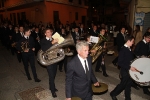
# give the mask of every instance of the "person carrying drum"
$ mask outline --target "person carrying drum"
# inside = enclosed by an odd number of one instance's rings
[[[134,50],[135,55],[138,57],[148,57],[150,54],[149,50],[150,36],[150,32],[146,32],[144,35],[143,41],[142,39],[140,42],[138,42]],[[149,95],[150,95],[150,90],[149,92],[148,87],[144,86],[143,89],[144,94]]]
[[[121,49],[119,53],[118,60],[118,64],[120,67],[121,82],[116,86],[114,90],[110,92],[110,97],[111,95],[112,100],[119,100],[115,97],[118,95],[124,90],[125,90],[125,100],[131,100],[131,89],[132,79],[131,79],[129,74],[129,70],[134,71],[136,71],[135,67],[131,66],[130,67],[130,63],[134,58],[134,54],[132,52],[130,47],[134,44],[134,37],[132,36],[126,36],[125,40],[126,42],[122,48]]]

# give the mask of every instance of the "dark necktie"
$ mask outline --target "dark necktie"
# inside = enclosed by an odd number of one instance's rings
[[[85,64],[85,68],[87,77],[89,80],[89,71],[87,67],[86,60],[84,60]]]

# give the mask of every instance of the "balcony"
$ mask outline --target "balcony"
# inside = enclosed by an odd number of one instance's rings
[[[36,2],[40,2],[45,0],[23,0],[17,3],[15,3],[11,5],[4,7],[0,8],[0,11],[7,10],[8,10],[22,6],[23,6],[35,3]]]

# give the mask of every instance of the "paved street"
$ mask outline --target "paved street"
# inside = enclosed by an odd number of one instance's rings
[[[31,81],[27,80],[23,67],[23,64],[18,62],[17,59],[16,55],[11,55],[10,51],[6,50],[0,43],[0,100],[21,100],[18,95],[19,92],[22,91],[32,88],[37,87],[35,86],[40,86],[48,90],[49,86],[48,85],[48,77],[47,70],[39,65],[36,60],[37,75],[38,74],[39,79],[41,79],[41,82],[39,83],[34,82],[33,77]],[[119,70],[111,64],[111,62],[114,58],[116,56],[106,56],[106,62],[107,72],[109,76],[107,78],[102,75],[102,73],[95,73],[96,76],[99,81],[108,84],[109,88],[107,93],[100,95],[95,95],[93,96],[93,100],[111,100],[110,96],[109,95],[110,91],[119,83],[119,78],[118,76]],[[65,100],[65,75],[64,71],[60,73],[58,69],[56,79],[56,86],[58,90],[57,95],[58,97],[54,99],[54,98],[51,97],[51,94],[49,94],[49,99],[41,99],[44,100]],[[144,95],[142,89],[138,90],[135,90],[133,87],[132,89],[132,100],[150,100],[150,96],[148,96]],[[120,100],[124,100],[124,93],[122,93],[116,97]],[[94,69],[95,65],[95,63],[93,66]]]

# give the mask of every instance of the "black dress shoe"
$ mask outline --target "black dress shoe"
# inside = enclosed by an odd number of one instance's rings
[[[116,66],[117,66],[117,63],[112,62],[113,65]]]
[[[40,82],[41,80],[37,78],[36,80],[35,78],[35,82]]]
[[[143,93],[150,96],[150,92],[145,92]]]
[[[61,69],[60,72],[63,72]]]
[[[55,92],[58,92],[57,88],[56,90],[55,88]]]
[[[137,90],[141,89],[137,86],[133,85],[132,87],[136,89]]]
[[[52,93],[53,98],[57,97],[56,93]]]
[[[32,78],[30,77],[28,77],[28,80],[32,80]]]
[[[103,76],[108,77],[108,74],[103,74]]]
[[[94,71],[97,72],[101,72],[103,71],[97,70]]]
[[[110,94],[110,95],[112,99],[113,100],[119,100],[115,97],[117,96],[114,96]]]

